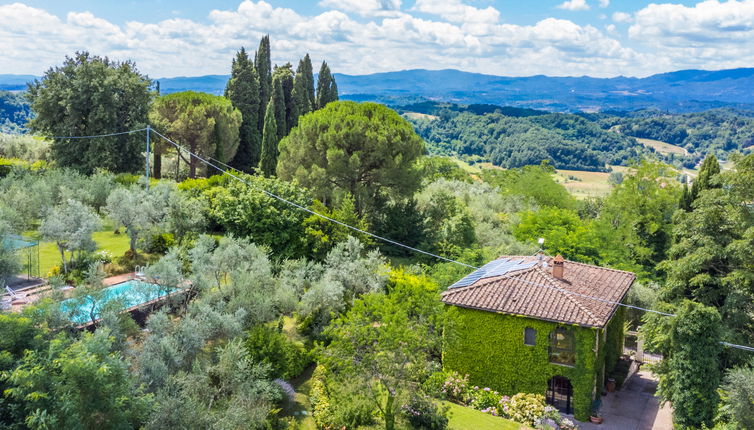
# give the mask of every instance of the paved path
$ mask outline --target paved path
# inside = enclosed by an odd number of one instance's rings
[[[657,386],[657,379],[647,370],[641,370],[630,378],[628,382],[620,391],[609,393],[602,398],[602,405],[600,410],[604,419],[603,423],[599,425],[590,423],[578,423],[580,430],[673,430],[672,413],[669,403],[661,407],[659,398],[654,396]]]

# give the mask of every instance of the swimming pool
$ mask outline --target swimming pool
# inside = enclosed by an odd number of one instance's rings
[[[75,323],[80,324],[85,324],[92,321],[92,313],[95,319],[100,318],[102,309],[104,305],[115,300],[120,300],[120,309],[128,309],[157,299],[178,290],[175,289],[167,290],[163,287],[143,281],[137,280],[130,280],[125,282],[117,284],[107,287],[102,290],[102,295],[96,299],[89,296],[82,298],[72,298],[62,301],[60,305],[61,309],[65,314],[70,315],[70,320]]]

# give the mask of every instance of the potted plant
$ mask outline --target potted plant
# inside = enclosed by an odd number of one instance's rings
[[[600,412],[597,410],[593,410],[590,416],[590,420],[591,422],[597,424],[601,424],[603,421],[603,417],[602,419]]]
[[[614,392],[616,389],[616,382],[615,378],[608,378],[607,381],[607,391],[610,392]]]

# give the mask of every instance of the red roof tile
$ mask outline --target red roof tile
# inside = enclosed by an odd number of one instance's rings
[[[553,257],[544,257],[543,261],[546,265],[536,264],[531,267],[506,273],[500,276],[484,277],[467,286],[450,288],[442,293],[442,301],[446,304],[482,310],[519,315],[540,319],[592,327],[604,327],[609,321],[618,305],[614,303],[622,300],[635,279],[634,273],[564,260],[563,280],[552,276]],[[537,261],[537,257],[500,257],[509,259],[513,258],[531,262]]]

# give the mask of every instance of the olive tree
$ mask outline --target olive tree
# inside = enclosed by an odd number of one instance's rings
[[[52,209],[43,221],[39,231],[44,240],[54,242],[60,253],[63,272],[68,273],[75,254],[96,249],[96,244],[92,238],[92,234],[100,228],[101,224],[99,216],[88,206],[70,198],[67,202]],[[66,262],[66,251],[70,252],[69,260]]]

